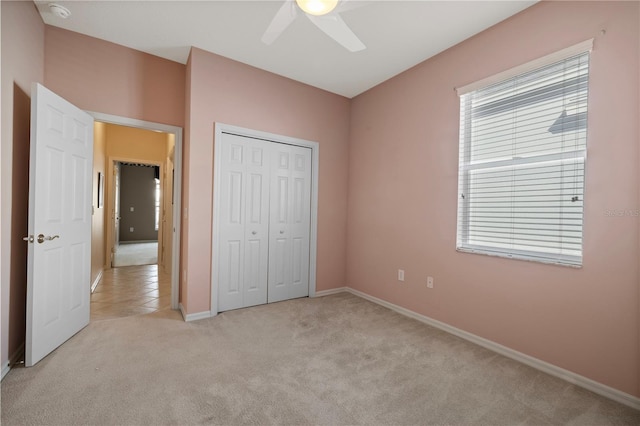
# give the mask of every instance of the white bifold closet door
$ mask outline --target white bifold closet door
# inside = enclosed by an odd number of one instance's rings
[[[294,298],[307,296],[309,291],[309,257],[311,170],[311,149],[223,133],[221,143],[220,203],[219,286],[218,311],[223,311]]]

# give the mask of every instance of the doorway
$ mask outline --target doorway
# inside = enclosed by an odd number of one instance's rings
[[[103,310],[108,303],[120,305],[113,311],[126,316],[151,312],[160,308],[178,309],[180,222],[180,189],[182,138],[182,130],[177,127],[108,115],[93,113],[96,123],[106,127],[109,137],[107,142],[119,137],[121,143],[114,148],[105,143],[104,160],[104,222],[102,259],[103,271],[99,281],[94,283],[92,297],[92,319],[99,319],[100,315],[94,315],[94,306]],[[161,139],[160,147],[150,144]],[[109,317],[103,311],[102,318]]]
[[[115,206],[113,215],[114,237],[113,249],[111,255],[111,268],[159,264],[164,271],[171,268],[165,265],[162,255],[164,251],[170,252],[171,247],[165,247],[162,234],[166,232],[165,227],[166,223],[164,219],[165,211],[162,201],[166,196],[160,177],[160,165],[154,163],[128,162],[113,160],[113,189],[114,199],[112,205]]]

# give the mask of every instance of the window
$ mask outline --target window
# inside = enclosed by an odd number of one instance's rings
[[[473,90],[460,90],[460,132],[457,249],[462,251],[576,266],[582,265],[583,205],[586,151],[589,51],[584,51],[545,65],[510,77]]]

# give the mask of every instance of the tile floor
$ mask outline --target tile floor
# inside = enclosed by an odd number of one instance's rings
[[[91,315],[91,321],[110,319],[150,313],[161,310],[170,308],[171,288],[170,275],[158,270],[158,264],[153,265],[132,266],[113,268],[105,270],[99,283],[91,297],[90,311]]]

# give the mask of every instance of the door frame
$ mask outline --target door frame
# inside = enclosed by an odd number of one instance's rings
[[[316,268],[317,246],[318,197],[319,144],[317,142],[255,130],[240,127],[216,122],[214,136],[213,205],[212,259],[211,264],[211,316],[218,315],[218,292],[219,288],[218,277],[219,261],[218,257],[219,249],[220,222],[218,219],[220,211],[220,179],[222,159],[221,148],[222,134],[227,133],[259,140],[303,147],[311,149],[311,165],[312,169],[311,178],[311,203],[309,269],[309,297],[314,297],[316,293]]]
[[[173,203],[173,224],[174,234],[172,240],[171,301],[171,309],[175,310],[179,308],[179,287],[181,228],[182,174],[183,130],[181,127],[107,114],[97,112],[87,111],[97,121],[105,123],[173,134],[175,139],[175,144],[173,164],[174,164]],[[108,165],[111,169],[112,162]]]

